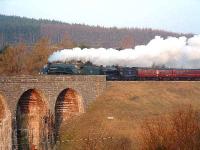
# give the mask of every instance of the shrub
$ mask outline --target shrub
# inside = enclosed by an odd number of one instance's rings
[[[188,149],[200,149],[200,125],[199,112],[193,108],[190,104],[189,106],[185,106],[180,109],[177,111],[168,115],[146,120],[142,123],[141,130],[139,133],[141,139],[140,141],[141,149],[156,150],[170,150],[179,149],[183,150]]]

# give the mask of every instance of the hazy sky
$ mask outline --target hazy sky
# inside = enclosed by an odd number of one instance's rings
[[[149,27],[157,29],[161,29],[178,32],[190,32],[200,34],[200,0],[0,0],[0,14],[23,16],[35,18],[42,18],[58,20],[70,23],[82,23],[92,25],[99,25],[109,27],[109,26],[126,27]]]

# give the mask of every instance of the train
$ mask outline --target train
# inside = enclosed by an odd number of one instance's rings
[[[176,68],[156,67],[131,67],[111,66],[97,66],[90,64],[83,64],[79,66],[75,64],[57,63],[49,63],[42,69],[41,73],[43,74],[52,75],[104,75],[106,76],[106,80],[127,81],[132,81],[137,80],[135,81],[150,80],[166,81],[175,80],[186,80],[191,81],[200,80],[200,69],[186,69]]]

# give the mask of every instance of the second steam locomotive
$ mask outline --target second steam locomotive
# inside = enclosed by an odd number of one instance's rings
[[[200,80],[200,69],[186,69],[166,68],[162,67],[164,68],[159,67],[155,68],[151,68],[131,67],[107,66],[105,67],[103,66],[97,66],[90,64],[82,64],[81,66],[77,67],[78,66],[73,64],[57,63],[50,63],[44,67],[42,71],[42,74],[61,75],[59,74],[66,75],[105,75],[107,80],[136,80]]]

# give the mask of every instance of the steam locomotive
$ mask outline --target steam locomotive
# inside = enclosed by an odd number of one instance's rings
[[[56,63],[49,63],[41,70],[42,74],[61,75],[105,75],[107,80],[200,80],[200,69],[186,69],[166,68],[150,68],[134,67],[130,67],[110,66],[97,66],[90,64],[82,64],[81,66],[77,67],[78,66],[74,64]]]

